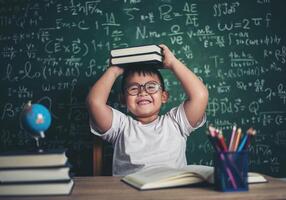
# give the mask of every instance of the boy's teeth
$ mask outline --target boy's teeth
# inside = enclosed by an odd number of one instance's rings
[[[142,105],[150,103],[150,101],[146,100],[141,100],[143,101],[139,101],[138,104]]]

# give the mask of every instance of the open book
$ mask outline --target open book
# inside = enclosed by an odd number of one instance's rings
[[[142,190],[164,188],[171,187],[175,187],[205,182],[212,183],[214,182],[213,173],[214,175],[214,168],[212,167],[200,165],[189,165],[185,168],[181,169],[170,168],[166,167],[157,167],[144,169],[132,174],[126,176],[122,178],[122,182],[123,181],[133,186],[138,189]],[[267,182],[267,180],[261,175],[257,173],[249,173],[248,179],[248,183],[254,183]]]

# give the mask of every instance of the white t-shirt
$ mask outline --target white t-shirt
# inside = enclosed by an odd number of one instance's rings
[[[91,132],[112,144],[114,148],[113,163],[113,175],[118,175],[123,176],[147,167],[160,166],[167,166],[177,168],[181,168],[187,165],[185,153],[187,136],[195,129],[201,127],[205,122],[205,117],[199,125],[194,128],[189,124],[184,110],[183,103],[177,107],[173,108],[164,115],[159,116],[156,120],[148,124],[143,124],[129,116],[124,114],[121,112],[112,108],[113,114],[112,127],[107,132],[100,134],[96,129],[95,125],[91,122]]]

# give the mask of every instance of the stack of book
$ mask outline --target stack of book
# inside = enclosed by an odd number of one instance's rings
[[[143,45],[145,46],[140,46],[125,48],[115,49],[111,50],[110,54],[110,64],[112,65],[116,65],[121,67],[138,66],[146,65],[151,66],[151,65],[157,67],[162,68],[163,55],[162,54],[162,49],[160,46],[156,45]]]
[[[74,183],[70,175],[70,166],[68,163],[66,155],[65,150],[48,150],[50,151],[36,152],[24,152],[2,153],[0,155],[0,196],[23,196],[46,195],[67,195],[71,193]]]

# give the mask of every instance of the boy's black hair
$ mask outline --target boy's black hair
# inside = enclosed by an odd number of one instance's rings
[[[155,67],[132,67],[124,69],[124,71],[121,82],[121,91],[123,95],[125,90],[126,81],[129,76],[134,74],[137,73],[140,75],[157,75],[158,79],[159,78],[161,86],[163,91],[165,91],[165,87],[163,78],[159,70]]]

